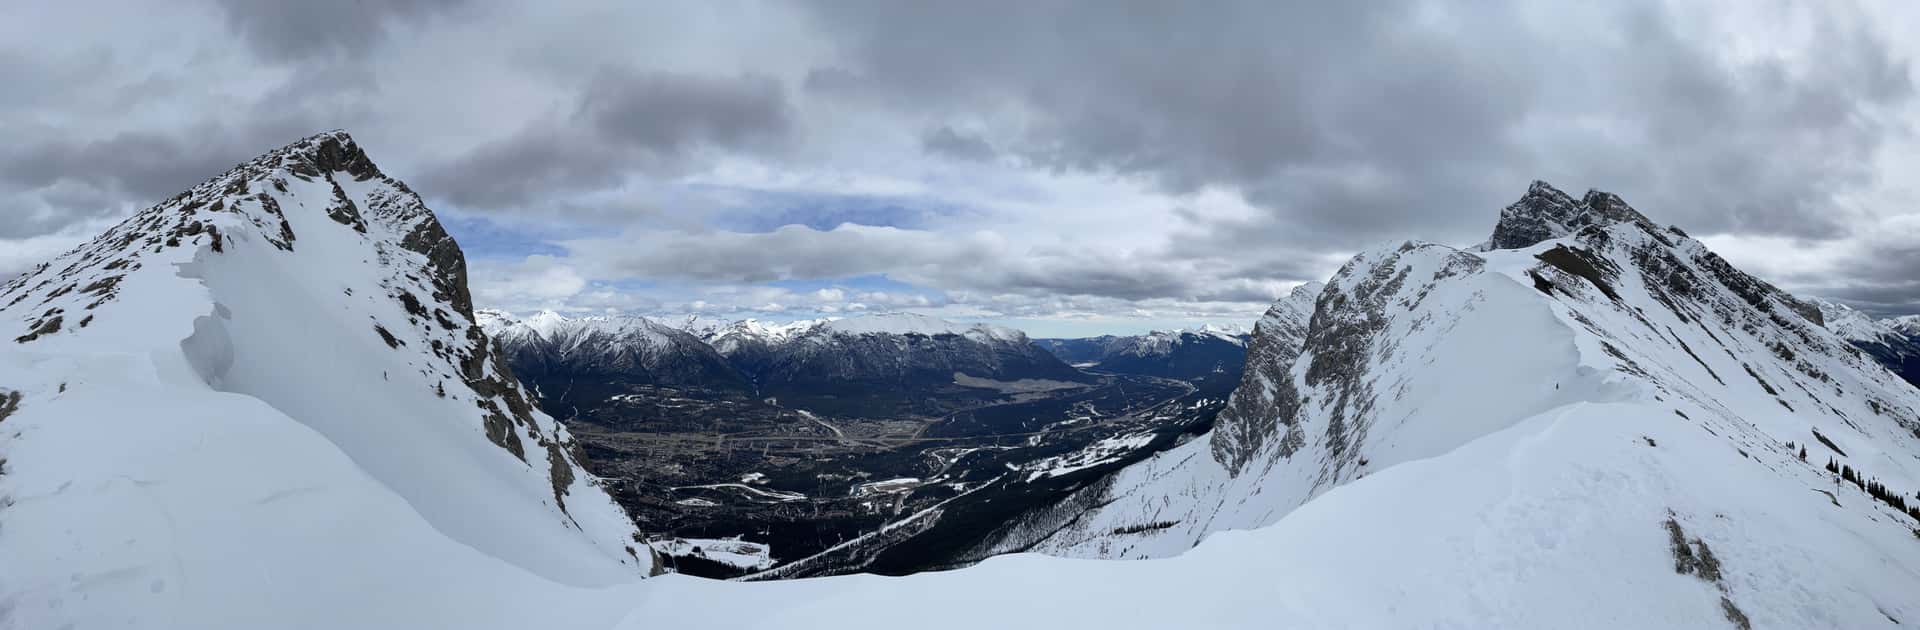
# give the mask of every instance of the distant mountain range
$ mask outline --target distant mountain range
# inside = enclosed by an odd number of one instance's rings
[[[981,324],[965,325],[917,314],[893,313],[772,325],[753,320],[708,324],[696,321],[678,328],[641,316],[569,318],[549,311],[521,319],[501,311],[479,311],[480,325],[496,338],[519,375],[545,392],[580,381],[662,385],[747,392],[758,397],[807,397],[840,400],[867,398],[907,398],[963,383],[1039,381],[1082,383],[1096,380],[1042,349],[1018,330]]]
[[[586,377],[633,384],[698,385],[722,388],[742,388],[747,383],[722,355],[694,334],[644,317],[593,317],[569,318],[547,311],[523,319],[498,311],[482,309],[476,313],[481,327],[499,343],[510,364],[521,378],[535,383]]]
[[[1236,380],[1245,361],[1246,346],[1250,333],[1236,326],[1218,327],[1209,325],[1196,329],[1180,329],[1125,336],[1107,335],[1097,337],[1064,339],[1054,338],[1034,340],[1038,345],[1071,364],[1110,372],[1156,376],[1189,380],[1215,376]]]
[[[1810,301],[1818,305],[1826,328],[1855,346],[1910,383],[1920,386],[1920,315],[1910,315],[1892,318],[1876,319],[1845,305],[1813,297]]]

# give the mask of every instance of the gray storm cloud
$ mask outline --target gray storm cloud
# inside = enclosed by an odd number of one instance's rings
[[[1003,295],[1123,311],[1148,301],[1261,303],[1283,285],[1318,278],[1351,251],[1409,237],[1467,244],[1484,236],[1497,211],[1534,179],[1617,192],[1656,219],[1699,234],[1848,244],[1818,271],[1783,270],[1781,281],[1889,313],[1919,309],[1920,255],[1876,226],[1904,213],[1915,109],[1910,47],[1894,33],[1912,20],[1904,6],[1806,5],[1788,15],[1753,6],[1655,2],[1164,2],[1068,0],[1029,3],[731,2],[716,6],[597,3],[540,6],[469,0],[393,0],[350,3],[208,1],[144,19],[87,1],[0,8],[0,80],[19,88],[0,95],[0,245],[53,238],[164,198],[251,155],[317,130],[344,126],[445,212],[512,224],[579,220],[614,238],[574,238],[561,265],[609,282],[629,279],[740,285],[878,274],[958,295]],[[965,210],[913,228],[772,229],[740,216],[809,218],[780,200],[868,196]],[[1113,195],[1083,199],[1088,180],[1110,182]]]

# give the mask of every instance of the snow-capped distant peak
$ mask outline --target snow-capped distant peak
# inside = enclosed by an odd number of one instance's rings
[[[980,341],[998,341],[1009,342],[1026,341],[1025,333],[1009,328],[984,324],[960,324],[929,316],[912,313],[884,313],[834,320],[821,324],[820,329],[833,334],[854,335],[882,334],[887,335],[920,335],[924,336],[955,335],[964,336]]]
[[[1196,332],[1206,334],[1210,334],[1230,336],[1239,336],[1249,334],[1249,331],[1243,326],[1233,323],[1218,325],[1210,323],[1206,323],[1197,328]]]
[[[743,335],[774,342],[785,341],[818,325],[833,321],[829,318],[798,320],[782,324],[765,322],[750,318],[736,322],[716,332],[715,338]]]
[[[602,353],[703,345],[707,342],[691,332],[642,316],[621,314],[572,317],[552,310],[544,310],[521,319],[495,311],[482,322],[483,329],[510,346],[523,346],[528,343],[538,343],[564,354],[579,352]]]
[[[491,336],[497,336],[501,331],[519,323],[519,319],[510,313],[495,309],[479,308],[474,311],[476,323],[486,333]]]
[[[1142,335],[1120,338],[1112,353],[1139,355],[1164,354],[1174,347],[1185,343],[1209,340],[1244,346],[1249,333],[1238,324],[1218,325],[1209,323],[1192,328],[1178,328],[1167,330],[1152,330]]]
[[[1899,333],[1889,324],[1879,321],[1847,305],[1816,297],[1805,299],[1818,307],[1822,316],[1824,327],[1844,339],[1863,342],[1879,342],[1891,337],[1900,337]]]
[[[550,337],[561,329],[577,321],[552,310],[543,310],[521,321],[520,324],[546,337]]]
[[[1910,337],[1920,337],[1920,315],[1905,315],[1881,320],[1892,329]]]
[[[886,313],[855,317],[836,321],[826,325],[829,330],[845,334],[917,334],[930,336],[941,334],[959,334],[967,330],[963,326],[937,318],[913,313]]]

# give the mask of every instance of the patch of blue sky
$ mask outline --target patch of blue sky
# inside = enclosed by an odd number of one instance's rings
[[[520,222],[502,222],[480,215],[455,211],[439,212],[442,225],[459,244],[464,253],[470,258],[521,258],[532,255],[565,256],[568,251],[554,242],[577,234],[550,227],[538,226]]]
[[[979,214],[976,210],[929,198],[735,190],[730,191],[739,201],[713,214],[714,227],[741,232],[768,232],[790,225],[801,225],[817,230],[830,230],[843,224],[849,224],[906,229],[928,229],[957,219]]]

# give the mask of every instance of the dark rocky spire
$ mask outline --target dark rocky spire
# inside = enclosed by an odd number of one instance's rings
[[[1590,226],[1647,220],[1617,195],[1596,190],[1590,191],[1578,201],[1544,181],[1535,180],[1522,198],[1504,209],[1489,242],[1490,249],[1506,249],[1523,248],[1548,240],[1565,236]]]

